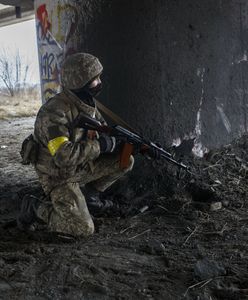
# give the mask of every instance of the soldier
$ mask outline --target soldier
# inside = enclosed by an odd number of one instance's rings
[[[99,135],[93,131],[88,131],[81,128],[73,128],[72,123],[81,112],[102,122],[105,122],[96,106],[94,97],[100,92],[102,86],[100,76],[104,69],[98,59],[92,55],[85,53],[77,53],[66,59],[61,69],[61,78],[62,92],[56,95],[45,103],[40,109],[35,121],[34,140],[38,146],[37,158],[33,163],[43,189],[49,200],[45,201],[23,197],[21,212],[17,220],[19,227],[27,229],[37,220],[47,225],[49,231],[58,232],[76,236],[87,236],[94,233],[94,224],[88,209],[85,198],[79,186],[88,185],[88,202],[93,206],[103,208],[112,204],[107,201],[101,202],[98,194],[104,191],[133,167],[134,160],[131,155],[129,166],[124,170],[119,168],[119,155],[116,149],[117,141],[113,136]]]

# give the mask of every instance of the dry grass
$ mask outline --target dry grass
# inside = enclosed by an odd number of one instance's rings
[[[37,113],[42,103],[41,100],[40,95],[38,90],[34,90],[27,93],[23,93],[17,96],[13,97],[8,96],[0,94],[0,119],[7,119],[19,117],[24,117],[35,116]]]

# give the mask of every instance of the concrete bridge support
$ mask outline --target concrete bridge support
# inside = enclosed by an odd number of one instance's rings
[[[97,55],[104,64],[104,92],[100,97],[102,101],[136,128],[155,140],[161,140],[166,145],[196,136],[195,152],[202,154],[204,150],[226,143],[248,130],[247,118],[248,92],[248,4],[246,0],[211,0],[207,1],[191,0],[180,1],[158,0],[102,0],[95,1],[35,0],[35,6],[42,86],[45,100],[58,90],[59,84],[59,73],[61,61],[73,52],[86,51]]]

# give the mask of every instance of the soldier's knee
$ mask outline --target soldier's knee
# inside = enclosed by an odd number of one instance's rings
[[[87,237],[93,235],[94,231],[94,225],[93,221],[91,222],[81,222],[76,224],[72,227],[67,229],[67,231],[63,230],[63,232],[71,235],[75,237]]]
[[[70,234],[76,237],[87,237],[94,234],[95,229],[94,224],[92,220],[88,220],[83,219],[79,220],[74,220],[74,224],[70,229]]]
[[[87,222],[81,227],[83,227],[82,230],[82,235],[86,237],[92,235],[93,235],[93,234],[95,230],[94,224],[92,220]]]

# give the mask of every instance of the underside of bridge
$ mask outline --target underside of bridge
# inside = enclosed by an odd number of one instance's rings
[[[34,4],[32,0],[26,0],[22,1],[14,0],[16,1],[6,0],[7,1],[1,0],[0,3],[0,27],[9,25],[29,20],[30,19],[34,18]]]

